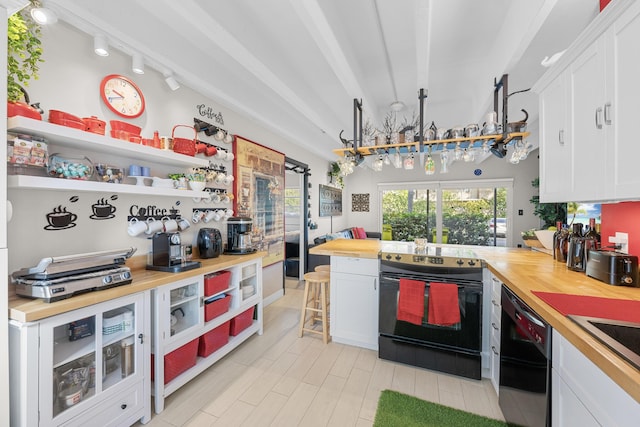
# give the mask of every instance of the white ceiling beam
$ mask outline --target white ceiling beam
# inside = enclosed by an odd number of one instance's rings
[[[199,29],[203,37],[216,44],[232,58],[240,64],[260,81],[272,90],[286,102],[324,132],[331,135],[338,135],[340,130],[334,128],[334,124],[327,122],[325,118],[319,115],[309,104],[284,82],[249,50],[227,31],[223,27],[219,22],[212,17],[194,0],[183,0],[179,2],[169,1],[164,3],[186,21],[191,22],[194,28]]]
[[[417,2],[416,19],[416,64],[417,88],[428,90],[429,86],[429,75],[431,56],[431,41],[432,19],[432,5],[430,0],[426,0]],[[424,111],[426,116],[428,100],[424,101]]]
[[[310,151],[324,158],[333,159],[332,153],[322,150],[324,145],[317,144],[317,139],[304,138],[297,134],[293,134],[288,128],[270,120],[259,111],[242,102],[224,90],[212,84],[210,80],[203,80],[187,66],[161,54],[159,50],[147,46],[141,45],[139,41],[90,13],[82,13],[86,10],[75,7],[73,0],[49,0],[48,5],[52,5],[60,19],[91,36],[99,32],[107,34],[110,45],[127,54],[131,54],[134,50],[144,56],[146,65],[161,72],[168,70],[173,71],[173,75],[182,83],[191,88],[197,88],[203,95],[207,96],[239,114],[250,117],[275,133],[304,146]],[[318,130],[324,133],[327,140],[338,146],[339,142],[331,135],[337,135],[339,131],[327,131],[316,124]],[[154,7],[153,3],[150,7]]]
[[[493,46],[491,55],[487,59],[486,64],[491,64],[494,77],[498,79],[516,65],[532,42],[550,15],[559,0],[544,0],[537,8],[535,15],[527,27],[523,27],[522,16],[531,16],[531,9],[524,10],[524,7],[528,8],[537,7],[530,3],[512,2],[507,15],[496,39],[500,42],[498,46]],[[479,92],[477,99],[485,99],[479,103],[475,116],[480,117],[488,110],[493,110],[493,91],[486,97],[486,92],[482,92],[483,96]]]
[[[349,102],[353,99],[362,99],[363,110],[368,112],[370,116],[374,115],[375,110],[363,88],[360,84],[360,80],[351,67],[344,52],[322,10],[316,0],[290,0],[291,5],[301,20],[323,55],[327,63],[331,68],[350,98]]]

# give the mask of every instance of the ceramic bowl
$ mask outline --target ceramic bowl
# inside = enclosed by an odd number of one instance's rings
[[[553,243],[555,231],[553,230],[536,230],[535,232],[536,236],[538,239],[546,249],[552,250],[553,248]]]

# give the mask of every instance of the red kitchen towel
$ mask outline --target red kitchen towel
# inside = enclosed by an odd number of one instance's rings
[[[429,292],[428,313],[428,323],[437,325],[448,326],[453,325],[460,322],[460,311],[458,297],[458,285],[448,283],[430,282]]]
[[[636,322],[640,322],[640,301],[577,295],[536,291],[531,292],[565,316],[569,314],[623,321]]]
[[[422,325],[422,320],[424,316],[424,298],[425,282],[402,278],[399,280],[399,293],[398,302],[397,319],[418,325]]]

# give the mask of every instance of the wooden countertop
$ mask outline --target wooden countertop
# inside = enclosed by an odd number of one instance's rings
[[[525,302],[636,400],[640,403],[640,371],[631,365],[587,333],[577,325],[531,292],[540,291],[632,300],[640,300],[640,288],[632,288],[611,286],[591,278],[582,273],[568,270],[565,265],[554,261],[552,257],[544,253],[523,249],[491,247],[478,247],[473,247],[479,258],[486,260],[490,270]],[[388,245],[394,243],[386,241],[338,239],[312,248],[309,252],[313,254],[375,258],[380,250],[388,250]]]
[[[133,257],[125,263],[132,269],[133,283],[103,290],[77,295],[57,302],[47,303],[37,299],[29,299],[14,295],[9,298],[9,318],[22,322],[31,322],[109,300],[154,288],[187,278],[206,274],[228,268],[241,263],[266,256],[266,252],[257,252],[252,254],[238,255],[221,255],[217,258],[207,259],[193,259],[202,263],[200,268],[178,273],[170,273],[146,270],[146,255]]]

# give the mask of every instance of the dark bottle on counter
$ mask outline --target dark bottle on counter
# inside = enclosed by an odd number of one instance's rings
[[[567,257],[569,232],[568,228],[563,226],[562,222],[557,222],[557,230],[554,234],[554,239],[553,256],[556,261],[566,263]]]
[[[567,240],[568,247],[567,250],[567,256],[566,263],[568,268],[575,271],[584,271],[583,267],[585,260],[583,256],[584,246],[583,227],[583,223],[574,223],[571,231]]]
[[[601,240],[599,230],[599,225],[601,224],[596,224],[596,218],[589,218],[589,226],[587,232],[585,233],[585,237],[593,241],[594,245],[591,249],[599,249]]]
[[[556,225],[556,231],[554,232],[553,241],[553,257],[555,261],[557,258],[557,253],[556,255],[558,237],[562,231],[562,222],[557,220]]]

